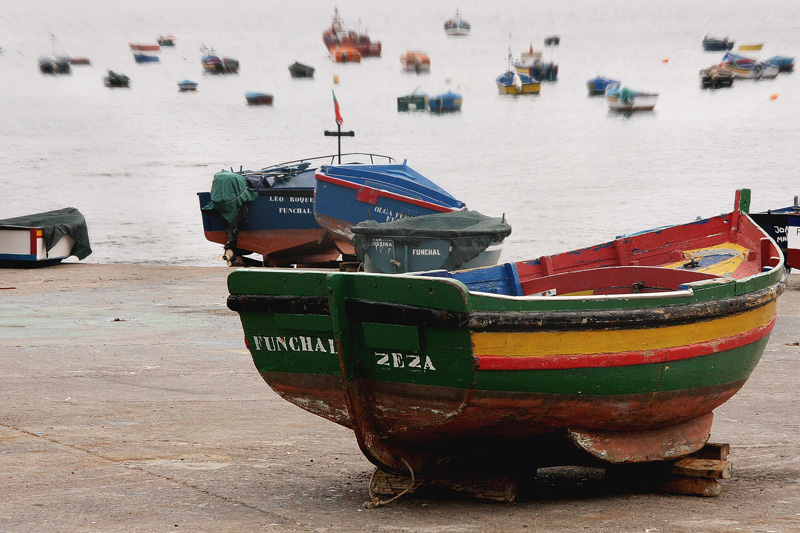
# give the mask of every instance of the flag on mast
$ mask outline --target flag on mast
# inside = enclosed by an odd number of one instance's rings
[[[333,98],[335,109],[335,114],[337,125],[341,125],[343,121],[343,120],[341,116],[338,101],[335,95],[335,93],[332,89]]]

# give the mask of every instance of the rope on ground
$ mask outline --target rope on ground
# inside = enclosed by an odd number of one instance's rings
[[[409,463],[401,457],[396,457],[405,464],[409,471],[411,476],[411,483],[400,493],[387,500],[382,501],[373,493],[373,481],[375,472],[377,472],[378,468],[372,473],[369,482],[369,493],[371,501],[365,502],[364,506],[367,508],[376,508],[380,506],[386,505],[400,498],[412,490],[415,484],[415,475],[413,470]]]

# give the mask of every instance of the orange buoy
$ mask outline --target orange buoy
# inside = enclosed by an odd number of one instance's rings
[[[770,96],[771,101],[772,100],[776,100],[778,97],[779,96],[778,93],[775,93]]]
[[[669,62],[669,58],[668,57],[663,59],[662,60],[663,63],[667,63]]]

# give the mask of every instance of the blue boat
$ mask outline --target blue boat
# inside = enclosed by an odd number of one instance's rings
[[[610,78],[603,76],[598,76],[587,81],[587,86],[590,96],[597,95],[604,95],[606,89],[608,85],[616,83],[620,83],[621,81]]]
[[[183,80],[178,82],[179,92],[193,92],[197,90],[198,83],[188,80]]]
[[[704,51],[727,51],[732,49],[734,45],[734,41],[729,41],[727,37],[723,39],[719,39],[711,37],[707,35],[703,39],[702,43]]]
[[[133,55],[136,63],[144,63],[159,62],[159,57],[154,55],[147,54],[139,52],[135,52]]]
[[[236,180],[239,186],[257,194],[256,199],[242,204],[238,210],[229,209],[224,194],[217,193],[213,184],[211,192],[198,192],[205,239],[225,246],[224,256],[230,264],[236,264],[236,258],[258,254],[262,256],[260,263],[269,266],[282,266],[323,263],[336,260],[342,252],[333,236],[318,224],[314,215],[315,173],[319,165],[334,162],[339,155],[328,155],[276,164],[259,170],[242,170],[227,173],[240,176],[244,182],[231,175],[215,177],[215,182],[224,186]],[[341,156],[354,161],[393,161],[389,157],[372,154],[348,153]],[[349,243],[345,252],[353,253]]]
[[[779,72],[783,72],[792,71],[794,66],[795,57],[779,56],[774,56],[766,60],[766,63],[770,64],[779,68]]]
[[[314,210],[318,223],[339,238],[347,242],[352,242],[353,234],[350,227],[363,221],[388,222],[410,217],[454,211],[464,208],[465,204],[437,185],[408,166],[406,160],[401,164],[373,165],[335,165],[323,166],[317,171]]]
[[[435,96],[429,98],[429,108],[431,112],[449,112],[460,111],[462,104],[462,95],[451,91]]]

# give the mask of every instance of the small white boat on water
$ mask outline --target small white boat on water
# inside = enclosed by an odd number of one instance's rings
[[[447,35],[454,36],[464,36],[468,35],[471,29],[470,23],[462,18],[457,10],[455,15],[447,20],[444,24],[444,28]]]
[[[642,111],[651,110],[655,107],[659,94],[650,92],[635,91],[626,87],[622,88],[619,83],[613,83],[608,85],[605,91],[605,97],[610,109],[616,111]]]

